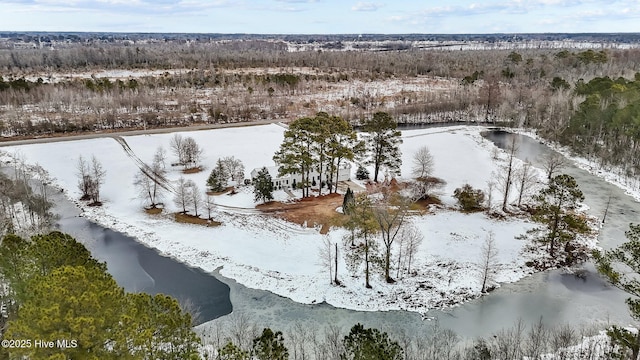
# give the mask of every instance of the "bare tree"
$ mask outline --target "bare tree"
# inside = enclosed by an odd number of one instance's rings
[[[78,158],[76,166],[77,174],[79,179],[78,183],[78,187],[82,194],[81,200],[86,200],[90,199],[90,195],[91,179],[89,165],[81,154]]]
[[[318,255],[320,261],[320,265],[328,270],[329,276],[330,284],[334,282],[333,269],[333,244],[328,236],[323,236],[323,242],[320,246]]]
[[[307,355],[308,342],[312,336],[316,336],[310,330],[307,324],[301,322],[297,322],[289,330],[290,334],[291,335],[287,337],[288,341],[291,345],[289,348],[291,352],[292,360],[296,360],[300,359],[303,360],[308,358]]]
[[[487,194],[486,198],[487,208],[487,213],[491,213],[491,209],[493,204],[492,200],[493,198],[493,190],[494,190],[496,186],[496,182],[494,180],[491,180],[487,181]],[[492,173],[492,178],[494,178],[495,173]]]
[[[395,282],[390,275],[391,258],[392,246],[406,218],[408,210],[408,200],[399,195],[393,194],[385,197],[376,207],[373,213],[380,230],[384,247],[384,256],[383,263],[385,280],[389,283]]]
[[[444,181],[438,178],[434,177],[430,177],[425,177],[417,178],[413,181],[410,184],[411,195],[412,201],[416,201],[426,199],[430,196],[438,194],[440,189],[445,185]]]
[[[145,168],[140,170],[136,175],[134,179],[134,184],[138,190],[140,198],[148,200],[150,208],[156,208],[164,196],[164,189],[158,182],[160,178],[163,178],[166,173],[164,166],[159,157],[154,156],[153,162],[149,169]],[[148,173],[150,169],[151,173]]]
[[[186,137],[183,142],[184,166],[190,168],[195,168],[199,166],[199,163],[203,153],[203,150],[192,137]]]
[[[481,90],[482,102],[484,103],[485,111],[485,121],[488,123],[491,117],[495,122],[495,116],[493,116],[494,110],[499,103],[500,93],[500,84],[498,80],[497,76],[489,76],[484,79],[484,84]]]
[[[324,329],[324,339],[322,343],[324,350],[321,355],[324,357],[316,357],[316,359],[323,358],[330,360],[340,360],[343,352],[342,329],[338,326],[334,324],[330,324],[329,326]]]
[[[134,177],[134,185],[138,190],[138,197],[144,200],[148,200],[149,204],[149,208],[156,208],[157,205],[153,191],[154,182],[144,171],[140,170]]]
[[[401,270],[406,269],[406,273],[409,274],[411,269],[411,265],[417,253],[419,246],[424,241],[424,236],[414,224],[410,222],[405,222],[401,227],[400,232],[398,235],[398,260],[397,277],[400,278]]]
[[[522,202],[523,197],[527,196],[530,192],[537,182],[537,177],[530,162],[526,161],[523,166],[517,169],[516,174],[516,185],[518,192],[518,207],[520,207]]]
[[[513,328],[502,330],[495,335],[494,336],[490,344],[490,351],[492,356],[498,359],[522,359],[522,349],[523,337],[525,329],[524,323],[521,318]]]
[[[230,175],[232,181],[238,182],[244,180],[244,166],[241,160],[237,159],[233,156],[230,156],[222,158],[222,162],[224,165],[226,173]]]
[[[227,317],[229,322],[227,327],[229,335],[233,343],[239,346],[241,349],[246,350],[250,349],[252,340],[257,337],[258,331],[256,324],[252,322],[247,315],[240,313],[233,312],[233,313]]]
[[[336,285],[340,285],[341,284],[339,280],[338,279],[338,259],[339,253],[337,241],[334,245],[334,282]]]
[[[200,306],[195,303],[191,298],[187,297],[182,297],[177,299],[181,310],[185,313],[187,313],[191,315],[192,326],[196,326],[202,318],[202,312]]]
[[[556,172],[560,171],[563,168],[567,166],[565,158],[563,155],[554,151],[550,151],[541,158],[543,168],[546,170],[547,180],[550,180]]]
[[[529,359],[540,359],[542,355],[548,351],[548,340],[549,330],[543,325],[542,317],[540,317],[537,323],[532,325],[527,337],[526,347],[525,345],[527,355]]]
[[[423,178],[429,177],[432,171],[433,171],[434,161],[433,157],[429,150],[426,146],[423,146],[414,153],[413,158],[413,162],[412,173],[413,177],[418,179]]]
[[[177,134],[174,134],[170,141],[170,148],[173,153],[178,159],[178,164],[183,165],[185,164],[184,143],[184,139],[181,134],[175,133]]]
[[[166,151],[163,146],[158,146],[154,155],[153,160],[153,164],[157,164],[164,170],[166,167]]]
[[[515,154],[518,149],[517,138],[513,135],[506,150],[508,157],[507,164],[503,166],[503,171],[500,175],[500,183],[502,187],[503,193],[503,197],[502,210],[506,212],[507,210],[507,205],[510,193],[514,178],[515,166]]]
[[[480,272],[481,288],[482,293],[486,292],[488,285],[494,281],[494,277],[497,271],[496,267],[497,261],[498,250],[495,243],[495,235],[493,231],[489,231],[481,248],[481,257],[479,265]]]
[[[211,214],[215,207],[215,204],[211,195],[207,194],[206,193],[204,200],[204,207],[207,212],[207,218],[208,220],[212,220],[212,218]]]
[[[423,235],[418,228],[412,225],[406,230],[409,230],[405,232],[405,246],[406,262],[407,274],[411,274],[411,267],[420,247],[424,239]]]
[[[90,174],[92,186],[92,190],[90,194],[93,204],[100,204],[100,188],[103,183],[105,179],[106,173],[102,165],[93,154],[91,160]]]
[[[181,213],[186,214],[190,204],[190,189],[189,182],[185,178],[181,176],[178,180],[178,184],[175,188],[174,202],[179,208],[183,208],[182,209]]]
[[[188,182],[189,202],[191,206],[194,210],[194,216],[199,217],[198,209],[201,208],[203,201],[202,194],[199,188],[195,182],[189,180]]]

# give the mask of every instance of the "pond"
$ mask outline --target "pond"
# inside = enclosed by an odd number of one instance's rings
[[[423,320],[420,314],[402,311],[364,312],[341,309],[325,304],[300,304],[266,291],[250,289],[222,276],[218,273],[208,274],[165,257],[126,236],[101,227],[77,217],[78,210],[68,200],[66,206],[58,205],[63,216],[59,223],[61,229],[82,240],[97,258],[106,261],[110,271],[119,283],[129,291],[165,292],[180,299],[189,299],[200,308],[202,324],[198,328],[201,333],[207,333],[220,324],[233,307],[233,313],[245,315],[255,323],[276,329],[287,330],[297,323],[303,323],[309,327],[322,327],[332,324],[347,329],[358,322],[390,332],[401,331],[418,336],[432,332],[433,322]],[[557,270],[536,274],[512,284],[505,284],[490,294],[452,309],[428,311],[426,317],[437,320],[440,327],[451,329],[463,337],[487,336],[522,321],[528,326],[542,319],[549,326],[567,324],[578,326],[610,323],[629,324],[633,322],[623,301],[628,295],[609,285],[598,276],[592,264],[585,264],[578,276]],[[602,216],[610,196],[611,202],[608,218],[601,231],[599,239],[604,248],[614,247],[625,241],[624,233],[630,222],[637,222],[640,205],[618,188],[591,174],[569,165],[564,171],[576,178],[585,197],[591,215]],[[539,156],[552,150],[529,137],[492,130],[485,136],[499,146],[503,146],[515,135],[521,147],[516,156],[522,159],[528,159],[539,167]]]
[[[194,310],[195,324],[200,324],[230,313],[232,309],[228,286],[209,274],[199,269],[192,268],[171,258],[163,256],[156,251],[137,242],[133,238],[103,227],[78,216],[78,209],[60,194],[57,194],[54,199],[56,206],[55,210],[60,217],[56,224],[60,231],[70,234],[83,243],[97,259],[106,263],[108,271],[127,292],[145,292],[151,294],[161,293],[173,296],[186,306]]]

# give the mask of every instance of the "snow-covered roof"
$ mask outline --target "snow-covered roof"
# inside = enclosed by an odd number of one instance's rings
[[[278,176],[279,171],[279,167],[277,166],[268,166],[270,167],[266,167],[272,179],[281,178],[286,178],[290,176],[288,175],[282,176]],[[256,168],[251,171],[252,178],[253,177],[255,177],[262,168]]]

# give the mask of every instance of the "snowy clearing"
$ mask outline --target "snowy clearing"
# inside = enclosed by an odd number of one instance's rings
[[[498,153],[500,160],[493,160],[494,145],[480,136],[481,127],[453,127],[403,131],[403,175],[411,174],[411,157],[418,148],[427,145],[435,159],[434,175],[446,181],[441,197],[445,208],[425,215],[413,215],[410,220],[423,232],[424,239],[415,258],[411,274],[392,274],[400,281],[386,285],[380,271],[374,271],[371,281],[372,289],[365,289],[363,271],[349,272],[344,258],[339,259],[338,274],[342,286],[330,285],[328,271],[320,265],[319,251],[326,236],[333,243],[338,243],[342,254],[346,251],[342,240],[345,230],[333,228],[327,235],[321,235],[317,228],[305,228],[268,215],[260,214],[255,208],[251,187],[242,187],[236,195],[215,195],[215,203],[220,205],[212,216],[223,225],[212,228],[173,222],[170,213],[178,211],[169,194],[165,199],[165,210],[163,215],[148,215],[143,210],[143,203],[138,197],[132,180],[139,167],[114,138],[108,138],[17,146],[4,149],[7,153],[32,165],[39,164],[47,171],[51,180],[83,208],[83,216],[102,225],[127,234],[177,260],[210,271],[222,267],[221,274],[251,288],[267,290],[302,303],[326,302],[335,306],[357,310],[388,310],[401,309],[424,312],[430,309],[453,306],[481,295],[478,265],[482,244],[489,231],[494,231],[498,252],[496,281],[500,283],[517,281],[533,271],[524,264],[535,255],[525,251],[527,241],[514,239],[535,225],[525,219],[513,218],[498,220],[487,217],[484,213],[464,214],[447,208],[454,204],[453,190],[465,183],[484,190],[506,154]],[[203,190],[212,165],[219,157],[234,156],[244,163],[246,175],[255,167],[273,165],[272,157],[283,139],[284,127],[269,125],[182,133],[192,138],[205,149],[202,163],[206,169],[199,173],[183,175],[180,168],[167,166],[169,179],[175,181],[181,176],[194,181]],[[78,201],[76,161],[81,153],[86,159],[95,155],[107,171],[106,180],[101,192],[103,207],[88,207]],[[159,145],[168,151],[168,164],[175,161],[169,150],[170,134],[124,137],[136,156],[149,163]],[[275,191],[276,200],[286,200],[290,197],[282,191]]]

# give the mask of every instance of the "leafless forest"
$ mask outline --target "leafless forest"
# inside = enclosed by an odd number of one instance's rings
[[[388,111],[399,123],[482,122],[536,129],[544,137],[561,142],[570,138],[576,150],[615,165],[632,161],[631,149],[636,149],[638,137],[633,134],[616,135],[609,141],[605,124],[578,124],[579,135],[567,129],[589,94],[579,91],[581,86],[599,78],[636,80],[639,70],[640,49],[561,49],[553,48],[455,51],[451,50],[411,49],[382,51],[289,51],[286,42],[265,39],[245,39],[213,42],[188,41],[129,43],[74,43],[59,47],[0,49],[0,127],[4,137],[54,136],[73,133],[221,123],[249,122],[263,119],[290,120],[324,111],[344,118],[355,124],[376,111]],[[613,103],[621,109],[631,101],[627,98],[622,102],[601,97],[598,106],[603,109]],[[600,142],[606,146],[587,149],[574,142],[580,138],[586,143]],[[637,173],[639,164],[633,164],[626,172]],[[616,145],[622,152],[605,150]]]

